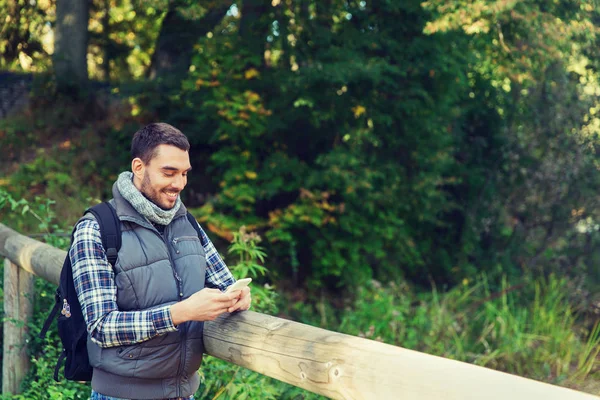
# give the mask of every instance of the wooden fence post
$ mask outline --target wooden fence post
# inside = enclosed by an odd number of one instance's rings
[[[33,313],[34,276],[9,260],[5,258],[4,267],[4,307],[3,340],[2,379],[2,394],[20,394],[20,386],[29,368],[29,358],[27,348],[28,324]]]

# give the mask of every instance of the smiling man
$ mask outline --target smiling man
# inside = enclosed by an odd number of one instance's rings
[[[114,269],[109,263],[102,244],[98,222],[89,213],[77,224],[70,253],[75,286],[88,330],[88,352],[93,371],[91,400],[151,399],[192,399],[199,386],[198,372],[203,352],[202,330],[204,321],[213,320],[222,313],[249,309],[251,300],[249,288],[229,293],[223,293],[235,280],[203,230],[193,226],[187,217],[187,211],[179,197],[187,182],[187,175],[191,169],[188,140],[179,130],[165,123],[153,123],[136,132],[132,141],[132,172],[122,172],[113,186],[113,198],[109,202],[115,209],[121,223],[122,243]]]

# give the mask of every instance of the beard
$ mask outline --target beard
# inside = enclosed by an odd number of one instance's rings
[[[141,185],[141,189],[140,191],[144,197],[145,197],[157,206],[163,210],[167,211],[173,208],[176,203],[170,206],[167,206],[161,203],[161,191],[153,188],[152,183],[149,176],[147,172],[145,172]]]

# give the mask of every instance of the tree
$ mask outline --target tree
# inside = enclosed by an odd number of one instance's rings
[[[88,35],[89,2],[85,0],[80,1],[66,0],[57,0],[56,11],[56,18],[53,62],[58,92],[77,96],[87,87],[88,81],[87,53]]]
[[[197,17],[197,8],[203,4],[196,4],[185,1],[177,1],[169,2],[169,7],[166,15],[163,20],[148,75],[152,79],[180,82],[187,72],[194,52],[194,46],[200,38],[212,30],[221,20],[233,3],[231,0],[216,2],[212,2],[211,7],[205,9],[201,18]]]

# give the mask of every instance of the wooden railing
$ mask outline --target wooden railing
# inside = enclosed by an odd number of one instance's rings
[[[206,352],[210,355],[299,387],[335,399],[468,400],[472,399],[501,400],[572,400],[599,399],[592,395],[460,362],[405,349],[370,340],[334,332],[263,314],[247,311],[221,317],[205,324],[204,337]],[[0,223],[0,256],[5,257],[4,300],[5,313],[2,393],[16,393],[28,365],[26,346],[27,331],[23,324],[31,314],[32,286],[31,273],[56,284],[66,252],[24,236]]]

